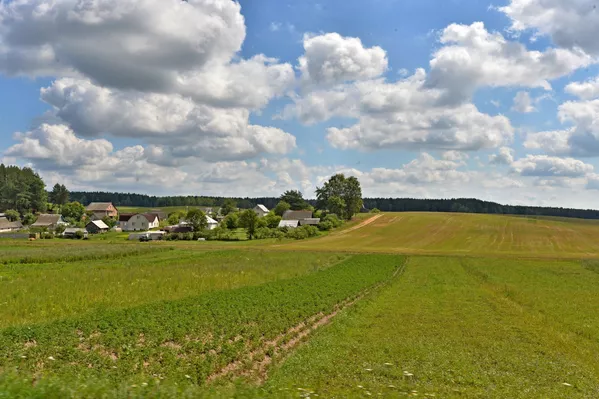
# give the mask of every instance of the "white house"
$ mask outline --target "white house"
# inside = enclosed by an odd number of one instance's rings
[[[253,208],[253,209],[259,217],[263,217],[267,215],[269,212],[268,208],[261,204],[258,204],[257,206]]]
[[[150,229],[157,228],[159,227],[159,223],[160,221],[158,215],[154,214],[120,214],[119,219],[119,227],[124,231],[146,231]]]
[[[4,217],[0,217],[0,233],[8,232],[12,232],[20,230],[24,226],[19,222],[12,222],[8,220],[8,219]]]
[[[208,229],[211,230],[216,229],[214,228],[218,227],[218,222],[209,216],[206,216],[207,221],[208,225]]]

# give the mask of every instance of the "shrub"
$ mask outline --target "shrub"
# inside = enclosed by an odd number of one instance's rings
[[[337,228],[341,226],[343,223],[343,222],[337,215],[333,214],[330,214],[321,219],[321,223],[328,222],[330,222],[332,224],[333,228]]]
[[[83,239],[85,235],[82,231],[76,231],[74,235],[74,238],[79,239]]]
[[[318,225],[319,230],[324,231],[330,231],[334,226],[332,222],[330,221],[323,221],[325,222],[320,222]]]
[[[287,233],[287,237],[298,240],[304,239],[316,236],[318,235],[318,229],[314,226],[302,226],[294,229],[290,229]]]
[[[372,208],[374,209],[370,210],[370,213],[380,213],[381,211],[377,208]]]

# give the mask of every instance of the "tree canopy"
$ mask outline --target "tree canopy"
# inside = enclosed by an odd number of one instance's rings
[[[57,183],[53,188],[49,195],[49,200],[53,203],[59,205],[64,205],[68,202],[69,198],[69,192],[65,186]]]
[[[317,199],[317,205],[319,209],[327,210],[349,220],[360,211],[363,205],[361,186],[357,178],[352,176],[347,178],[342,174],[336,174],[329,179],[322,187],[316,189]]]
[[[48,197],[43,180],[32,169],[25,167],[22,169],[16,166],[6,166],[0,163],[0,210],[15,209],[22,215],[29,212],[45,212],[46,210]]]
[[[246,229],[247,233],[249,239],[252,240],[255,235],[256,230],[258,227],[259,218],[256,213],[253,209],[248,209],[244,211],[240,214],[239,222],[240,226]]]
[[[199,209],[192,209],[188,211],[186,218],[188,223],[192,226],[194,231],[200,231],[206,229],[208,225],[207,219],[205,213]]]
[[[303,198],[303,194],[297,190],[288,190],[283,193],[280,198],[281,201],[289,204],[291,210],[302,210],[310,208],[310,204]]]

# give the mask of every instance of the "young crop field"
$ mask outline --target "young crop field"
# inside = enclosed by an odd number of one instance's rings
[[[417,254],[492,255],[561,258],[599,257],[599,221],[558,218],[531,218],[511,216],[445,213],[411,213],[389,213],[372,217],[371,222],[351,231],[334,233],[315,242],[290,242],[280,247],[287,249],[296,249],[365,252],[375,252]]]
[[[334,233],[302,241],[255,240],[239,242],[176,242],[134,243],[110,237],[85,241],[55,240],[31,242],[0,239],[0,398],[158,397],[337,398],[370,397],[482,398],[599,398],[599,240],[599,221],[464,214],[400,213],[361,216]]]

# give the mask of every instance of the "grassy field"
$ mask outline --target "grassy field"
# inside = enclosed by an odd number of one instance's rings
[[[599,239],[599,222],[557,218],[528,218],[497,215],[398,213],[363,216],[326,236],[302,241],[187,242],[135,243],[112,237],[87,241],[53,240],[33,242],[0,240],[0,386],[0,398],[27,397],[53,398],[76,397],[311,397],[540,398],[599,398]]]
[[[485,255],[516,256],[558,258],[574,258],[597,257],[599,253],[599,221],[571,219],[529,218],[511,216],[495,215],[432,213],[389,213],[381,216],[361,228],[329,235],[315,242],[293,242],[285,244],[281,248],[293,250],[318,250],[420,254]]]
[[[303,388],[325,397],[389,396],[394,397],[416,393],[422,397],[513,398],[599,398],[599,290],[599,274],[584,267],[579,262],[557,261],[514,261],[483,259],[412,257],[409,262],[405,274],[377,297],[363,302],[317,334],[311,341],[292,355],[282,367],[275,371],[264,389],[266,393],[278,395]]]

